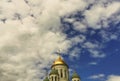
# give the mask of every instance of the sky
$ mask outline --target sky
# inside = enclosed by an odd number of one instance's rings
[[[62,57],[66,62],[69,66],[70,76],[72,75],[73,71],[77,72],[81,78],[81,81],[120,81],[120,42],[120,0],[0,0],[0,81],[42,81],[49,72],[53,61],[58,57],[57,53],[59,49]]]

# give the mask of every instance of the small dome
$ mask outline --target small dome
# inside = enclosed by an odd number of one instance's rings
[[[78,74],[75,72],[74,72],[72,76],[72,80],[74,78],[80,78]]]
[[[49,81],[48,77],[47,77],[42,81]]]
[[[51,74],[49,75],[54,74],[58,75],[58,71],[54,69],[52,69],[50,73]]]
[[[68,68],[68,66],[60,56],[59,57],[59,58],[55,60],[52,66],[52,67],[56,65],[66,65]]]

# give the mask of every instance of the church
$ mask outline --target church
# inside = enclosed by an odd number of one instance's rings
[[[72,75],[72,77],[69,76],[69,67],[61,57],[59,55],[58,59],[56,59],[53,63],[51,67],[51,70],[48,76],[49,77],[47,77],[42,81],[81,81],[79,76],[75,71]]]

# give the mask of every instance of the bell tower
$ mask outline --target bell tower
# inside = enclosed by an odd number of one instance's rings
[[[52,71],[53,69],[58,71],[58,72],[59,78],[58,76],[59,80],[60,81],[69,81],[69,69],[68,71],[69,67],[68,66],[63,59],[59,56],[58,59],[56,59],[51,67]]]

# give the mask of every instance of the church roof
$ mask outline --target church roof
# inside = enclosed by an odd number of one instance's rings
[[[57,74],[58,76],[58,71],[54,69],[52,69],[50,73],[50,75],[53,74]]]
[[[72,80],[74,78],[80,78],[78,74],[75,72],[74,72],[72,76]]]
[[[68,68],[68,66],[63,59],[59,56],[59,58],[55,60],[52,66],[52,67],[56,65],[66,65]]]

